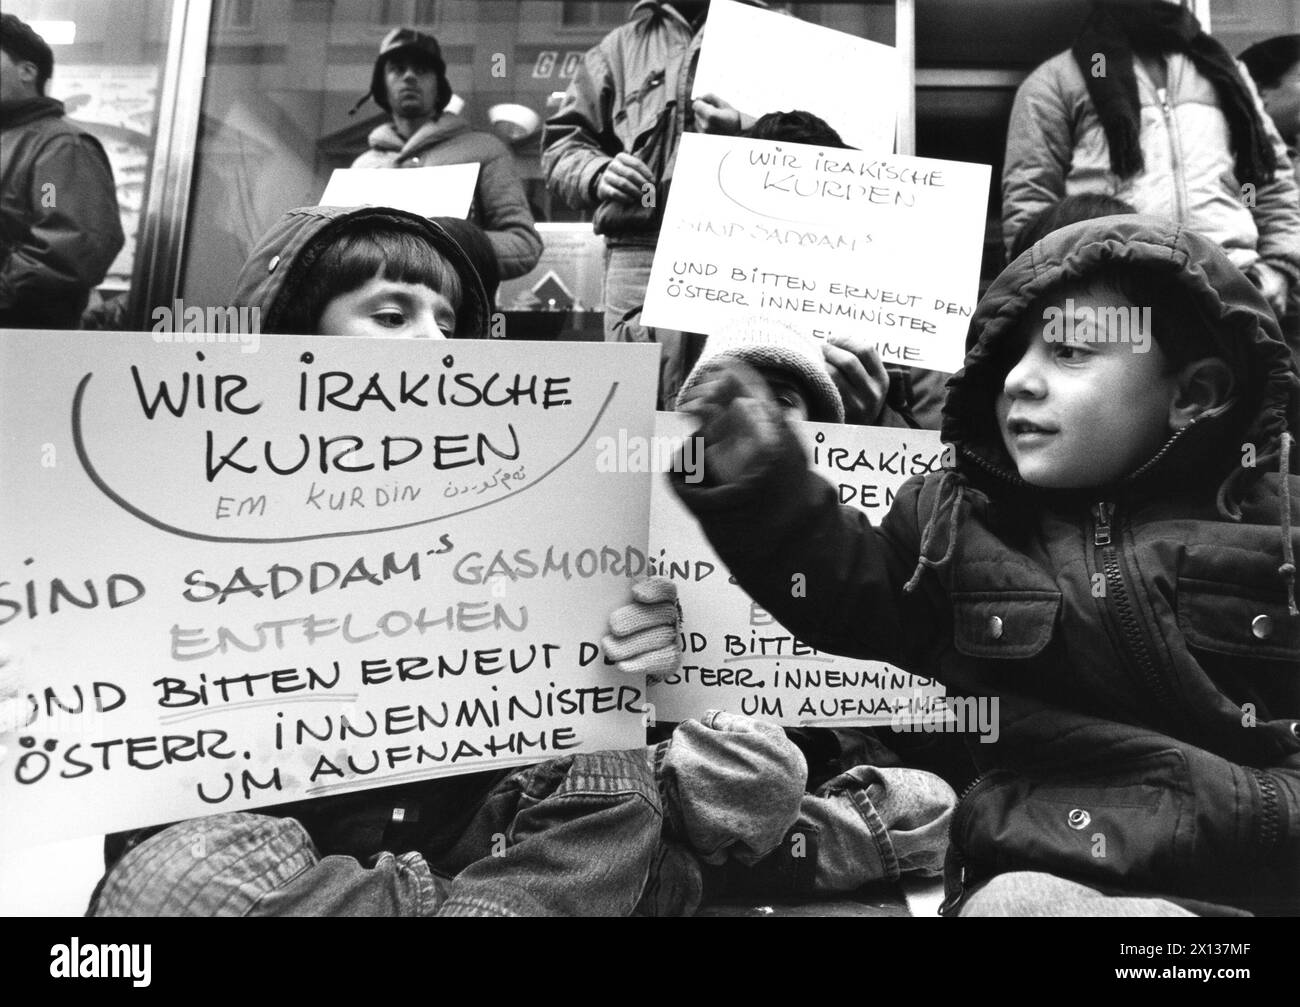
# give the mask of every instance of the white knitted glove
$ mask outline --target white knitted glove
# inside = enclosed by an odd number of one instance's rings
[[[632,588],[633,602],[614,610],[609,619],[610,635],[606,635],[602,641],[606,655],[623,672],[630,674],[666,675],[677,670],[681,662],[680,616],[675,582],[663,577],[651,577],[634,584]]]

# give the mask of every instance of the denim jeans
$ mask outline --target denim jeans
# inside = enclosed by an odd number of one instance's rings
[[[954,796],[938,778],[921,771],[856,767],[808,795],[805,757],[777,725],[713,710],[698,721],[684,721],[667,741],[648,749],[575,755],[527,767],[502,780],[484,798],[453,844],[430,858],[418,852],[376,852],[364,861],[345,855],[322,856],[298,819],[251,813],[229,813],[172,825],[129,850],[107,875],[89,915],[455,916],[690,915],[703,897],[703,863],[778,881],[778,890],[792,894],[851,890],[870,880],[892,880],[909,871],[927,873],[941,863]]]
[[[797,819],[770,855],[742,870],[732,864],[723,883],[728,892],[800,896],[852,891],[866,884],[898,882],[903,876],[936,877],[942,874],[956,794],[940,777],[922,770],[865,766],[851,768],[800,799]]]
[[[175,824],[129,851],[111,871],[90,911],[90,915],[379,916],[502,916],[629,915],[639,903],[652,866],[660,863],[661,809],[647,754],[641,750],[576,755],[528,767],[502,781],[487,797],[457,843],[431,866],[420,853],[377,853],[365,864],[350,856],[321,856],[298,820],[247,813],[226,814]]]
[[[418,852],[377,852],[364,862],[347,855],[322,856],[298,819],[241,812],[174,824],[129,850],[106,876],[89,915],[290,915],[417,916],[689,915],[697,908],[703,888],[698,850],[713,858],[761,856],[777,845],[797,816],[806,773],[802,756],[777,727],[716,711],[684,725],[671,741],[649,749],[581,754],[528,767],[503,780],[487,794],[455,842],[430,860]]]

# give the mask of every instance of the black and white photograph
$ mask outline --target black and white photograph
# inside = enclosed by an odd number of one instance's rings
[[[1292,975],[1284,946],[1235,923],[1191,931],[1166,917],[1300,917],[1300,4],[1290,0],[5,0],[0,11],[0,916],[33,920],[19,974],[181,991],[193,986],[173,917],[1106,917],[1066,956],[1081,988],[1210,983],[1222,994]],[[871,925],[894,968],[942,972],[946,947],[992,956],[1006,935]],[[230,930],[213,948],[264,942]]]

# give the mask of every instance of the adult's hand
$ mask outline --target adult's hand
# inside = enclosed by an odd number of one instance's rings
[[[597,198],[601,201],[610,200],[628,204],[642,201],[645,192],[654,190],[656,182],[649,167],[640,159],[626,152],[619,152],[600,173],[596,191]]]
[[[692,107],[697,132],[734,136],[751,126],[755,120],[751,117],[744,115],[723,99],[710,93],[694,100]]]
[[[878,353],[864,336],[832,336],[822,344],[828,370],[844,402],[846,424],[871,425],[877,421],[885,403],[889,388],[889,375]]]

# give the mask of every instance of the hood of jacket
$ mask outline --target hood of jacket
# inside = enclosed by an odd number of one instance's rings
[[[1300,430],[1300,382],[1276,319],[1262,295],[1213,242],[1180,226],[1130,214],[1080,222],[1052,233],[1019,256],[996,279],[978,305],[969,328],[964,368],[950,380],[942,420],[942,437],[958,450],[957,470],[988,486],[1034,490],[1019,478],[996,425],[995,404],[1012,363],[1011,339],[1026,316],[1066,283],[1082,280],[1110,266],[1132,267],[1172,280],[1187,295],[1187,303],[1204,319],[1218,354],[1228,363],[1238,381],[1237,406],[1226,415],[1194,423],[1167,441],[1157,455],[1123,479],[1120,490],[1166,485],[1172,476],[1206,477],[1207,451],[1226,458],[1248,441],[1256,446],[1257,463],[1267,470],[1269,460],[1278,461],[1283,432]],[[1228,462],[1226,469],[1239,474],[1242,470]]]
[[[13,101],[0,103],[0,128],[12,128],[47,117],[61,117],[65,115],[65,107],[62,101],[46,96],[34,96]]]
[[[262,332],[279,333],[289,304],[318,256],[340,230],[358,221],[397,222],[412,225],[427,236],[430,244],[454,266],[461,280],[464,292],[455,330],[455,338],[486,338],[490,313],[483,283],[467,254],[444,228],[425,217],[393,208],[312,206],[290,210],[264,235],[249,256],[236,282],[232,304],[260,307]]]
[[[463,133],[471,131],[470,125],[462,118],[454,113],[444,112],[437,119],[425,123],[408,138],[401,137],[391,120],[381,123],[370,132],[367,139],[370,148],[381,151],[398,153],[400,157],[411,156]]]

